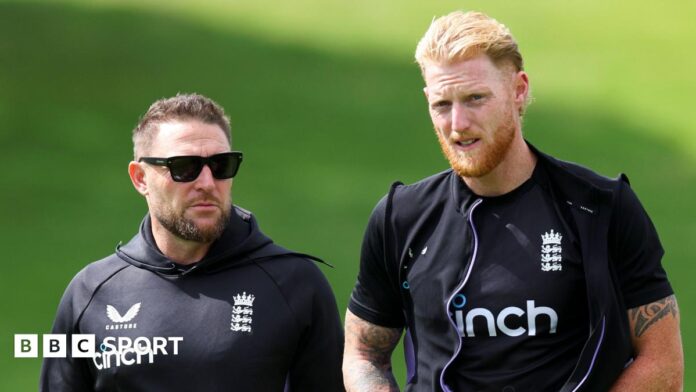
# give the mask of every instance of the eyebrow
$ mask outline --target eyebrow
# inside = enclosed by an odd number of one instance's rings
[[[485,86],[481,85],[474,85],[469,87],[457,86],[447,86],[442,89],[437,89],[430,91],[430,95],[434,98],[441,98],[444,96],[466,96],[479,93],[489,94],[493,91],[491,89]]]

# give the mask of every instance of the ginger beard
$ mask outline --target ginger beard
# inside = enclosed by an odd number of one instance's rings
[[[455,131],[452,131],[447,138],[443,132],[435,128],[435,132],[438,138],[443,153],[449,162],[453,170],[461,177],[468,177],[475,178],[484,176],[489,173],[499,165],[505,158],[511,146],[515,136],[516,128],[512,113],[510,113],[494,131],[485,139],[482,136],[479,141],[480,145],[470,152],[459,151],[454,148],[455,141],[449,139]]]

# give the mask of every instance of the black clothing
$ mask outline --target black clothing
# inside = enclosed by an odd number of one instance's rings
[[[507,387],[514,387],[516,391],[558,391],[572,370],[589,331],[589,323],[582,262],[577,244],[569,243],[559,218],[552,207],[553,203],[539,184],[541,174],[539,165],[530,179],[513,191],[499,197],[478,197],[464,186],[460,191],[467,194],[464,210],[470,215],[478,237],[477,254],[469,278],[463,288],[455,294],[449,310],[463,339],[460,353],[451,366],[452,389],[456,391],[502,391]],[[482,200],[473,209],[472,204],[477,200]]]
[[[362,248],[360,273],[348,308],[357,316],[381,326],[407,329],[414,358],[406,358],[410,373],[406,391],[466,390],[463,387],[496,386],[483,390],[504,390],[505,385],[515,388],[514,391],[544,390],[528,386],[534,377],[547,377],[545,366],[562,372],[548,387],[560,380],[560,391],[606,391],[632,357],[626,310],[673,294],[660,262],[663,252],[653,225],[624,178],[609,180],[582,167],[559,161],[532,148],[538,159],[532,182],[502,197],[502,202],[475,196],[451,169],[408,186],[396,183],[372,213]],[[522,380],[502,376],[503,388],[497,389],[496,368],[482,369],[477,364],[461,363],[487,353],[487,347],[476,347],[473,352],[461,353],[475,343],[468,340],[494,342],[493,354],[514,356],[507,359],[512,367],[527,362],[538,373]],[[561,315],[557,317],[558,338],[566,327],[567,315],[579,303],[586,307],[588,322],[582,342],[565,347],[547,346],[555,343],[548,340],[532,350],[528,348],[549,337],[554,311]],[[584,289],[574,293],[572,276],[564,293],[563,287],[544,287],[551,280],[581,270]],[[538,263],[518,277],[509,268],[516,263]],[[519,210],[509,207],[505,213],[498,204],[505,204],[505,198],[517,199]],[[565,364],[549,363],[555,350],[571,350],[561,355]],[[484,304],[470,302],[472,292],[487,292]],[[518,279],[510,283],[512,296],[505,292],[500,279]],[[502,263],[500,257],[516,254],[512,263]],[[509,338],[517,334],[531,335],[531,327],[535,322],[537,335]],[[571,331],[567,344],[581,334],[578,329]],[[511,347],[515,342],[526,342],[518,348]],[[469,369],[469,378],[459,377]],[[546,354],[530,359],[529,355]]]
[[[228,226],[201,261],[187,268],[169,261],[158,249],[152,237],[149,216],[141,224],[140,233],[110,256],[87,266],[70,283],[59,306],[52,333],[73,335],[80,334],[96,334],[96,354],[94,358],[72,358],[68,343],[68,358],[46,358],[43,363],[40,391],[207,391],[343,391],[341,369],[343,334],[335,300],[328,282],[318,268],[308,259],[313,257],[292,252],[277,245],[260,232],[253,215],[235,206]]]

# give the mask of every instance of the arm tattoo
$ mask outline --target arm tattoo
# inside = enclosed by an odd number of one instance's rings
[[[344,358],[344,376],[348,391],[398,391],[398,386],[392,373],[391,360],[391,355],[401,336],[401,329],[381,327],[352,316],[346,318],[346,349],[350,349],[354,355]]]
[[[629,316],[634,326],[634,333],[636,337],[640,337],[642,335],[653,325],[659,320],[671,314],[673,317],[678,318],[678,310],[675,297],[671,295],[660,300],[649,304],[630,309],[629,312]]]
[[[353,333],[359,342],[358,349],[365,357],[369,358],[374,362],[382,364],[387,364],[391,362],[391,354],[401,334],[400,330],[389,328],[380,327],[369,323],[364,323],[359,332],[352,329],[349,331]]]

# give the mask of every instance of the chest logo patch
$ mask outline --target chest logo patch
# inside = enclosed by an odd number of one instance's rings
[[[550,271],[562,271],[562,249],[561,242],[563,238],[561,234],[553,231],[553,229],[548,232],[541,235],[542,240],[541,251],[541,271],[547,272]]]
[[[137,323],[130,323],[138,315],[141,305],[141,301],[131,306],[123,316],[119,313],[115,307],[111,305],[106,305],[106,311],[107,317],[115,324],[107,324],[105,328],[106,330],[127,329],[133,329],[137,327]]]
[[[233,331],[251,333],[252,329],[253,303],[255,299],[255,295],[244,292],[240,295],[240,293],[233,297],[234,301],[234,305],[232,310],[231,323],[230,329]]]

